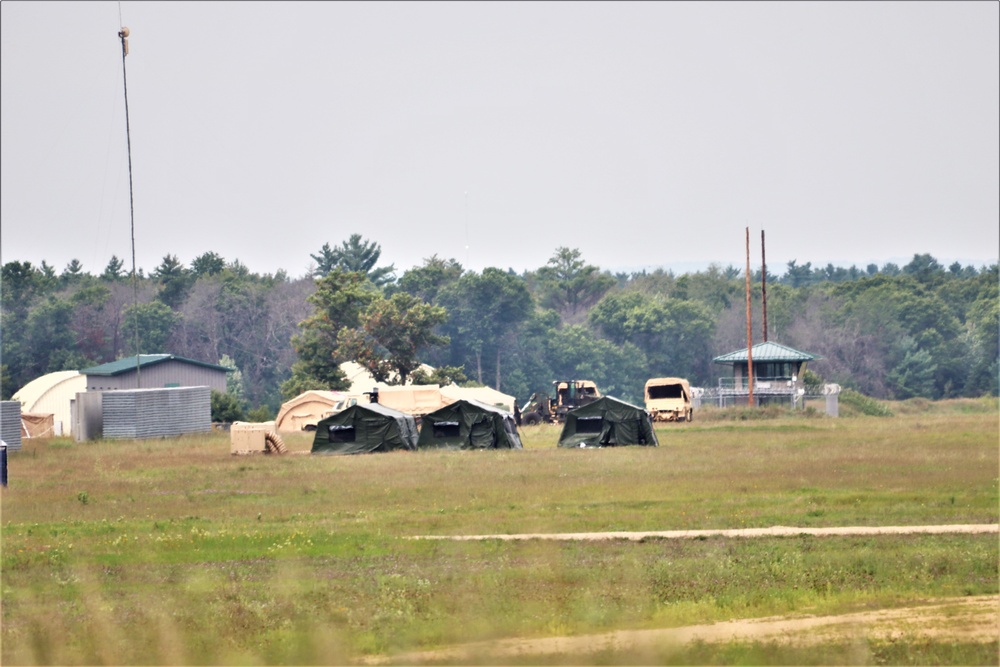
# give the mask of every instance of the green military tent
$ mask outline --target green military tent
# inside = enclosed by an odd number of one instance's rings
[[[399,449],[416,450],[418,435],[415,419],[411,416],[376,403],[355,405],[321,420],[317,424],[311,453],[354,454],[391,451]]]
[[[513,415],[505,410],[474,400],[462,399],[423,416],[418,444],[418,448],[477,449],[521,449],[522,446]]]
[[[652,426],[652,420],[644,409],[609,396],[605,396],[593,402],[569,411],[558,443],[559,447],[597,447],[631,445],[657,446],[658,442]]]

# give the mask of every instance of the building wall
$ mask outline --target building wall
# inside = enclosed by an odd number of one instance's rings
[[[174,436],[211,431],[210,391],[207,386],[194,387],[156,388],[133,390],[109,391],[102,393],[102,429],[104,438],[150,438]]]
[[[72,420],[72,434],[77,442],[101,438],[103,433],[103,392],[97,391],[77,393],[74,400],[71,404]]]
[[[139,374],[142,389],[153,388],[204,386],[222,392],[226,391],[226,372],[171,359],[142,368]],[[137,389],[137,372],[133,369],[114,376],[87,376],[87,391],[129,389]]]
[[[22,446],[21,435],[21,404],[16,401],[2,401],[0,404],[0,437],[6,444],[9,451],[13,451],[20,450]]]

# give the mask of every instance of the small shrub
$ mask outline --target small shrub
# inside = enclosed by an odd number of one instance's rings
[[[212,390],[211,395],[211,418],[213,422],[230,423],[244,420],[244,411],[237,397],[230,394]]]
[[[262,405],[247,411],[246,416],[247,420],[251,422],[257,423],[270,421],[273,417],[270,409],[266,405]]]
[[[844,389],[839,396],[839,401],[859,413],[867,416],[888,417],[893,416],[893,412],[884,404],[870,397],[864,395],[852,389]]]
[[[786,418],[808,418],[825,416],[811,407],[805,410],[791,408],[787,405],[769,405],[753,407],[743,405],[723,408],[704,408],[697,412],[696,419],[703,421],[748,421],[771,420]]]

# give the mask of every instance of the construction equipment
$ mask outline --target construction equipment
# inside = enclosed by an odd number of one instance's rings
[[[655,421],[692,421],[693,415],[690,384],[686,378],[657,378],[648,380],[645,385],[645,407]]]
[[[555,389],[555,396],[551,397],[540,392],[533,393],[522,411],[522,424],[527,425],[533,425],[543,423],[564,423],[567,411],[600,399],[601,394],[597,387],[595,382],[588,380],[570,380],[560,381],[552,381]]]

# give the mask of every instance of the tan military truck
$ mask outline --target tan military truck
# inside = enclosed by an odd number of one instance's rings
[[[688,380],[681,378],[655,378],[647,381],[645,385],[645,407],[655,421],[691,421],[693,417],[691,390]]]

